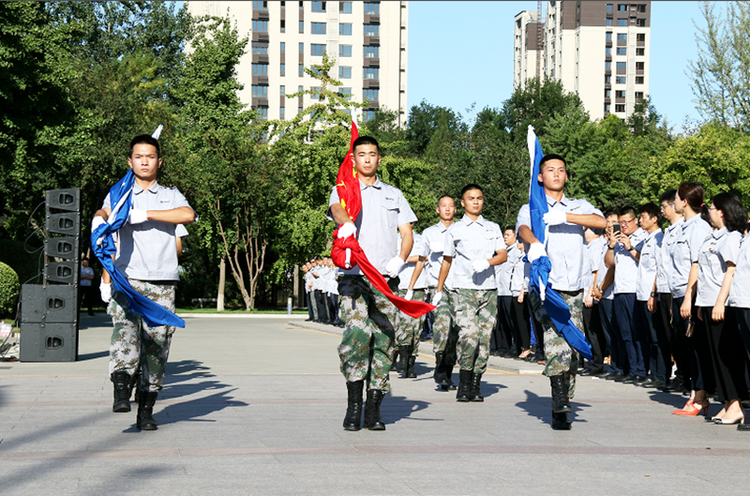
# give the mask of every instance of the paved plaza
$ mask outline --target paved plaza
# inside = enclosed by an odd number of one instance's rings
[[[669,411],[684,404],[684,397],[590,378],[579,378],[571,431],[552,431],[548,380],[539,374],[541,367],[493,356],[482,384],[485,403],[456,403],[455,392],[438,391],[432,379],[432,344],[423,343],[417,366],[418,379],[401,379],[391,372],[392,391],[383,401],[384,432],[347,432],[341,427],[346,407],[346,388],[338,367],[337,347],[341,329],[304,322],[305,316],[260,316],[248,317],[184,316],[188,326],[175,334],[165,386],[154,409],[159,430],[140,433],[135,427],[135,413],[112,414],[112,386],[107,376],[107,350],[111,327],[106,315],[82,316],[78,363],[34,363],[0,362],[0,493],[4,495],[102,495],[106,494],[199,495],[635,495],[749,494],[750,490],[750,435],[732,427],[706,424],[702,417],[675,417]]]

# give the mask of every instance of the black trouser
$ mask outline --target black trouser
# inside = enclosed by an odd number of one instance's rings
[[[683,380],[680,364],[682,363],[682,356],[678,357],[678,351],[674,344],[675,336],[671,313],[672,303],[672,298],[671,293],[658,293],[655,304],[656,308],[653,318],[653,323],[655,328],[660,351],[665,360],[666,368],[666,378],[667,382],[671,378],[672,370],[672,356],[678,368],[676,376]]]
[[[339,319],[338,304],[338,295],[333,293],[327,293],[327,299],[329,314],[329,321],[332,323],[338,323]]]
[[[709,346],[715,375],[717,391],[723,401],[738,399],[743,400],[748,400],[748,388],[745,378],[745,371],[747,360],[747,354],[742,341],[737,323],[734,309],[727,307],[725,311],[725,319],[721,321],[713,321],[711,313],[712,307],[703,307],[701,311],[703,320],[706,325]]]
[[[673,318],[676,334],[681,341],[688,359],[690,384],[691,390],[697,391],[704,390],[709,393],[713,393],[715,388],[714,378],[706,330],[703,321],[697,318],[697,309],[694,305],[691,309],[691,319],[693,323],[693,335],[688,338],[685,334],[688,328],[688,320],[681,317],[680,308],[684,300],[684,296],[679,298],[673,298]]]
[[[324,323],[331,322],[328,314],[328,306],[326,303],[326,297],[325,293],[321,290],[314,290],[315,298],[318,311],[318,321]]]
[[[517,344],[520,349],[518,351],[519,353],[530,348],[529,309],[525,303],[519,303],[517,295],[516,296],[511,297],[511,310],[510,314],[513,325],[513,333]]]
[[[83,301],[85,301],[88,311],[88,315],[93,315],[92,307],[94,300],[93,286],[87,286],[79,285],[79,308],[82,308]]]
[[[604,349],[606,341],[604,336],[604,332],[601,321],[600,308],[598,303],[594,303],[590,308],[584,305],[582,314],[585,334],[591,346],[592,354],[591,369],[595,371],[601,371],[603,368]]]
[[[513,296],[498,296],[497,315],[495,326],[492,333],[490,347],[493,350],[498,350],[502,352],[512,351],[513,345],[513,339],[512,332],[513,326],[510,317],[510,300]]]
[[[306,302],[308,310],[309,319],[311,320],[315,320],[315,313],[312,302],[311,296],[311,292],[306,292]]]
[[[536,318],[531,310],[529,299],[527,296],[524,300],[524,304],[529,315],[529,320],[533,330],[536,342],[535,358],[539,361],[545,360],[544,345],[544,329],[540,322]]]
[[[648,332],[648,344],[647,353],[644,353],[644,357],[647,358],[648,373],[656,380],[666,383],[671,373],[671,360],[669,356],[664,354],[662,350],[662,342],[660,342],[660,334],[656,329],[661,325],[659,316],[649,311],[647,301],[636,301],[636,316],[635,321],[637,327]]]

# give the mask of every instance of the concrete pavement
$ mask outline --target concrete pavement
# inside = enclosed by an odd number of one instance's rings
[[[392,392],[384,399],[382,410],[386,432],[346,432],[341,426],[346,406],[346,389],[338,368],[339,329],[303,322],[304,317],[221,318],[184,316],[188,326],[175,334],[166,383],[154,409],[159,431],[141,433],[134,428],[135,413],[112,414],[112,387],[107,376],[107,349],[111,327],[105,315],[81,316],[80,361],[72,363],[0,363],[0,495],[91,495],[112,494],[209,495],[288,494],[361,495],[596,494],[633,495],[748,494],[750,435],[731,427],[706,424],[702,419],[671,416],[670,411],[685,404],[680,396],[589,378],[579,378],[572,431],[552,431],[548,381],[534,364],[521,375],[506,371],[524,363],[493,357],[483,383],[484,403],[457,404],[454,393],[438,391],[433,383],[431,349],[423,343],[415,379],[400,379],[391,373]]]

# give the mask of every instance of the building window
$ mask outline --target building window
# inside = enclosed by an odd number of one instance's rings
[[[620,98],[625,98],[625,91],[623,90],[616,90],[615,93],[615,97],[619,99]]]
[[[636,55],[639,56],[644,56],[645,54],[645,48],[636,48]]]
[[[367,58],[378,58],[379,56],[379,47],[377,46],[364,46],[364,57]]]
[[[639,27],[646,27],[646,19],[636,19],[636,26]]]
[[[617,71],[626,71],[627,62],[618,62],[617,61],[616,66]]]
[[[264,20],[253,20],[252,23],[252,31],[257,32],[268,32],[268,21]]]
[[[616,50],[616,54],[619,56],[623,55],[627,55],[627,51],[626,47],[618,47]]]
[[[644,77],[642,76],[636,76],[635,81],[636,84],[644,84]]]
[[[379,36],[379,25],[375,24],[365,24],[364,27],[364,35],[367,36]]]
[[[304,21],[299,21],[299,33],[304,33]]]
[[[362,122],[366,122],[374,118],[376,114],[377,110],[364,110],[362,116]]]
[[[301,42],[299,44],[299,52],[300,54],[304,54],[304,44],[305,43]]]
[[[363,89],[363,98],[364,100],[377,101],[378,99],[378,94],[379,90],[377,89]]]
[[[299,64],[298,68],[299,66],[298,75],[301,77],[305,76],[304,75],[304,66],[303,64]]]
[[[606,32],[605,35],[605,41],[608,42],[612,42],[612,32]]]
[[[645,63],[643,62],[636,62],[636,70],[644,70],[645,68]]]
[[[339,68],[339,78],[342,79],[351,79],[351,67],[347,67],[341,66]]]
[[[314,12],[326,12],[326,2],[320,1],[312,1],[311,4],[311,11]]]
[[[645,13],[646,11],[646,5],[644,4],[641,4],[637,5],[637,12],[641,13]]]
[[[260,118],[263,119],[267,119],[268,117],[268,107],[262,106],[264,107],[256,107],[255,109],[258,113]]]
[[[280,94],[281,96],[285,96],[285,85],[280,85]]]
[[[256,63],[252,64],[252,75],[257,76],[267,76],[268,74],[268,64],[254,64]]]
[[[363,79],[379,79],[379,69],[370,67],[371,68],[363,68]]]
[[[627,34],[625,33],[618,33],[617,36],[617,41],[620,42],[627,42]]]
[[[285,107],[281,106],[283,107],[280,107],[279,112],[280,119],[283,120],[285,119]]]
[[[326,45],[324,44],[312,44],[310,45],[311,51],[310,55],[315,56],[321,56],[325,53],[326,49]]]
[[[281,77],[285,77],[285,65],[286,64],[282,63],[280,65],[280,75]]]
[[[316,22],[311,22],[311,33],[314,34],[319,34],[323,35],[326,34],[326,23]]]
[[[299,3],[299,8],[302,9],[304,8],[304,2],[301,0],[297,3]]]
[[[280,21],[280,32],[284,33],[285,31],[285,20],[283,19],[281,20]]]
[[[255,98],[267,98],[268,94],[268,86],[266,85],[253,85],[252,88],[252,96]]]
[[[340,95],[346,100],[350,100],[352,96],[351,88],[340,87],[338,91],[339,95]]]
[[[309,95],[312,100],[318,100],[320,96],[321,87],[312,87],[309,89],[313,92]]]
[[[617,19],[617,26],[622,27],[626,27],[627,25],[627,19]]]
[[[606,7],[606,13],[608,14],[612,14],[613,12],[613,4],[607,4]]]
[[[365,2],[364,5],[364,13],[367,14],[379,14],[379,2]]]
[[[613,19],[611,18],[606,18],[606,26],[612,26],[613,24]]]
[[[606,99],[611,97],[611,89],[605,89],[604,95]]]
[[[605,47],[605,56],[611,56],[611,47]]]
[[[266,45],[253,45],[252,48],[252,53],[255,54],[267,54],[268,52],[268,46]]]
[[[280,42],[280,53],[285,53],[285,42]]]
[[[285,1],[281,1],[280,3],[280,7],[281,9],[285,9]]]
[[[347,14],[351,14],[352,12],[352,2],[339,2],[339,12],[342,13]]]
[[[605,113],[609,113],[611,108],[611,104],[607,103],[604,104],[604,109]]]
[[[636,101],[638,101],[643,100],[644,94],[643,92],[635,92],[635,97]]]
[[[626,84],[626,76],[616,76],[616,84]]]
[[[352,46],[350,45],[339,45],[339,57],[351,57],[352,55]]]
[[[340,23],[339,26],[339,35],[345,35],[350,36],[352,33],[352,24],[350,23]]]
[[[645,44],[646,38],[646,34],[644,33],[638,33],[637,36],[637,41],[640,42],[644,42]]]
[[[628,5],[626,4],[618,4],[618,12],[627,12],[628,10]]]
[[[266,10],[267,8],[267,1],[253,1],[253,10]]]
[[[611,84],[611,76],[609,75],[605,75],[605,84]]]
[[[611,61],[605,61],[605,70],[607,71],[611,71]]]
[[[615,107],[615,112],[621,113],[625,112],[625,105],[623,104],[616,104]]]

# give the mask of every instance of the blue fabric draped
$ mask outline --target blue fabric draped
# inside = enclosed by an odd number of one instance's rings
[[[533,261],[530,268],[530,286],[540,297],[544,309],[551,319],[559,333],[565,338],[569,345],[579,352],[585,358],[592,360],[591,346],[582,331],[573,324],[569,308],[560,294],[553,290],[549,282],[549,275],[551,271],[551,264],[549,258],[545,256]],[[529,197],[529,203],[532,232],[539,241],[546,246],[546,225],[543,219],[544,214],[549,210],[544,187],[537,179],[540,172],[540,164],[543,154],[541,146],[532,126],[528,128],[528,146],[531,159],[531,171]]]
[[[126,296],[130,310],[141,316],[149,327],[167,325],[184,328],[186,322],[172,312],[142,295],[133,289],[124,275],[117,269],[111,256],[116,253],[116,247],[112,234],[121,228],[128,220],[132,202],[132,193],[135,177],[131,168],[123,178],[110,189],[110,203],[112,212],[107,222],[100,225],[91,233],[91,244],[94,254],[111,276],[114,289]]]

